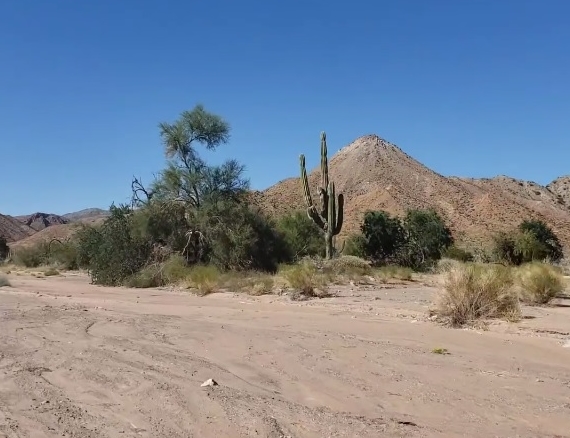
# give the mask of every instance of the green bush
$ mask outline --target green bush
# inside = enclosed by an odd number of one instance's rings
[[[342,252],[343,255],[354,256],[363,259],[367,258],[367,253],[366,249],[367,247],[366,238],[361,234],[352,234],[345,240],[344,244],[344,248]]]
[[[10,252],[10,249],[8,245],[7,240],[4,236],[0,236],[0,263],[4,262],[8,257]]]
[[[126,207],[119,207],[111,206],[111,215],[99,229],[91,229],[78,236],[78,244],[81,263],[88,263],[89,273],[94,284],[109,285],[121,285],[125,280],[138,272],[147,262],[150,256],[152,248],[151,244],[142,238],[133,236],[131,218],[129,214],[131,210]]]
[[[288,258],[292,260],[298,260],[307,256],[324,256],[325,248],[322,232],[310,218],[303,212],[297,212],[281,217],[277,224],[277,229],[283,236],[284,242],[289,253]]]

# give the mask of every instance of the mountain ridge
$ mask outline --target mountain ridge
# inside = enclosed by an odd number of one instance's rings
[[[341,149],[329,159],[329,178],[336,183],[337,193],[345,193],[345,223],[340,238],[357,231],[365,211],[382,209],[396,215],[403,215],[407,209],[435,208],[445,219],[456,238],[469,244],[482,244],[498,231],[506,231],[515,227],[524,218],[534,218],[544,220],[557,232],[566,246],[570,246],[570,210],[566,201],[546,186],[505,176],[486,178],[447,177],[429,168],[416,160],[399,147],[376,135],[367,135],[358,138]],[[305,209],[299,177],[291,177],[255,194],[256,202],[271,214],[276,216],[295,210]],[[309,184],[314,194],[320,177],[319,167],[315,166],[309,173]]]

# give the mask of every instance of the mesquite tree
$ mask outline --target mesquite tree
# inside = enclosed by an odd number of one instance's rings
[[[300,155],[300,163],[301,177],[305,199],[307,206],[307,214],[324,233],[325,241],[326,259],[332,258],[334,254],[333,237],[337,235],[341,230],[343,222],[343,216],[344,198],[341,193],[336,198],[335,191],[335,183],[329,181],[326,136],[325,132],[321,132],[321,184],[318,188],[320,203],[320,210],[314,205],[309,186],[305,163],[305,155]]]

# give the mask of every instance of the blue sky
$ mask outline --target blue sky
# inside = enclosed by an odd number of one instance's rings
[[[19,214],[40,211],[63,213],[89,207],[104,207],[128,200],[132,174],[148,182],[165,164],[157,123],[175,120],[179,113],[200,102],[232,123],[232,142],[209,157],[216,162],[232,156],[246,164],[253,188],[262,189],[298,172],[298,153],[306,153],[310,168],[318,164],[319,132],[326,130],[331,153],[362,135],[374,133],[400,146],[406,152],[441,174],[484,177],[506,174],[544,184],[569,171],[570,152],[570,2],[566,0],[353,0],[349,2],[334,0],[223,0],[193,1],[171,0],[5,0],[0,3],[0,213]]]

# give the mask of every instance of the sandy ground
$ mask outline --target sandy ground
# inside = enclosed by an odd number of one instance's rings
[[[12,287],[0,288],[0,437],[273,437],[570,437],[570,347],[570,308],[560,306],[525,310],[526,319],[517,324],[493,323],[485,330],[463,330],[444,328],[428,319],[426,312],[435,290],[421,285],[372,290],[342,289],[337,297],[293,303],[287,297],[220,294],[200,298],[183,291],[107,288],[91,286],[85,276],[75,275],[41,279],[10,275]],[[450,354],[434,354],[433,348],[446,348]],[[200,387],[210,377],[219,385]]]

